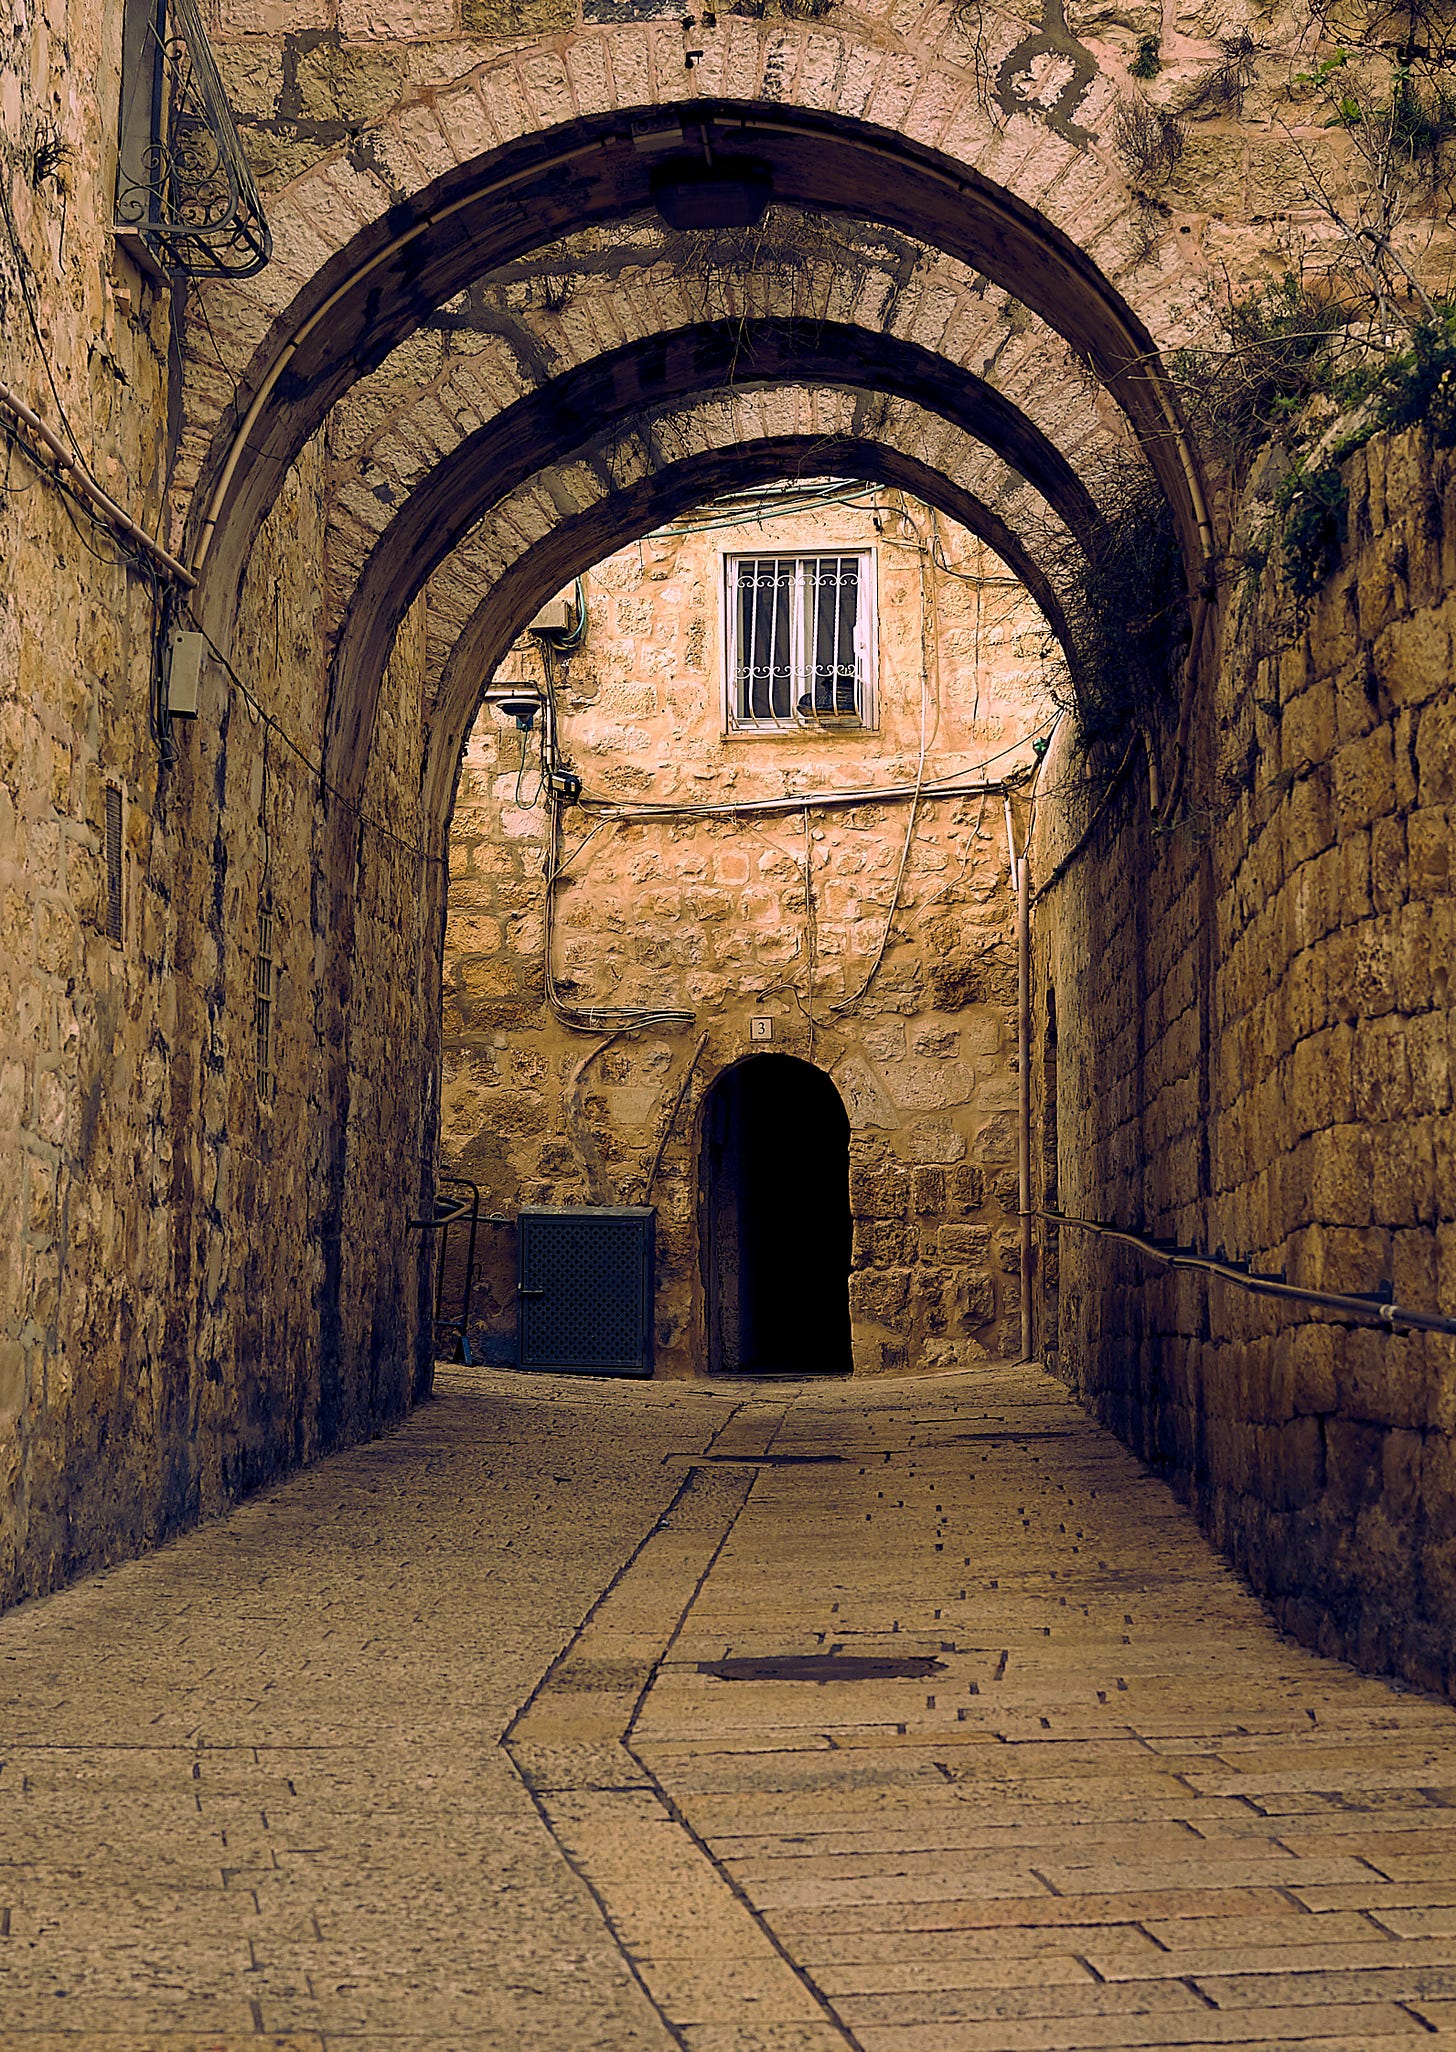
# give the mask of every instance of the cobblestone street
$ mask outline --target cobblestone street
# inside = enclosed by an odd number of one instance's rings
[[[614,2052],[681,2045],[695,2052],[1051,2052],[1051,2048],[1311,2045],[1363,2052],[1456,2033],[1456,1711],[1305,1652],[1279,1636],[1167,1492],[1035,1370],[1001,1369],[899,1384],[596,1384],[444,1370],[440,1396],[390,1437],[333,1459],[172,1546],[0,1619],[3,1719],[0,2043],[29,2052],[231,2052],[245,2046],[423,2052]]]

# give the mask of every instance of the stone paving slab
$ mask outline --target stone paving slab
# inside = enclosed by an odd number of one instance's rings
[[[388,1439],[335,1458],[165,1550],[0,1620],[0,2047],[30,2052],[630,2052],[1047,2052],[1217,2045],[1378,2052],[1456,2033],[1456,1712],[1287,1643],[1159,1484],[1035,1370],[995,1368],[914,1383],[644,1386],[452,1369],[433,1402]],[[843,1654],[941,1661],[920,1678],[721,1680],[700,1664]],[[759,1463],[786,1451],[838,1456],[800,1466]]]
[[[105,2026],[76,2031],[32,2030],[6,2020],[4,2043],[23,2052],[77,2052],[80,2045],[93,2045],[101,2052],[328,2052],[323,2037],[317,2033],[260,2033],[251,2023],[245,2032],[208,2030],[200,2035],[191,2031],[115,2029]]]

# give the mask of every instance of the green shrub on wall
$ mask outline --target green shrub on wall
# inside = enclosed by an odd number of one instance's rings
[[[1349,493],[1339,466],[1330,463],[1309,471],[1298,465],[1290,471],[1276,492],[1275,503],[1281,526],[1280,550],[1282,579],[1298,600],[1309,601],[1338,561],[1343,543]]]

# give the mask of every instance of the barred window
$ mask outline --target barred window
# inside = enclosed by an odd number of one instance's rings
[[[798,724],[869,725],[872,715],[873,578],[871,556],[860,553],[796,556],[740,556],[726,558],[728,593],[729,725],[739,727],[792,726]]]

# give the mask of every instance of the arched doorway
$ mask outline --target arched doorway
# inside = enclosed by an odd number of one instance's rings
[[[848,1179],[849,1120],[831,1078],[806,1061],[782,1055],[750,1057],[724,1073],[710,1091],[705,1110],[702,1164],[704,1247],[710,1366],[714,1372],[748,1374],[843,1374],[851,1371],[848,1283],[851,1237]]]

